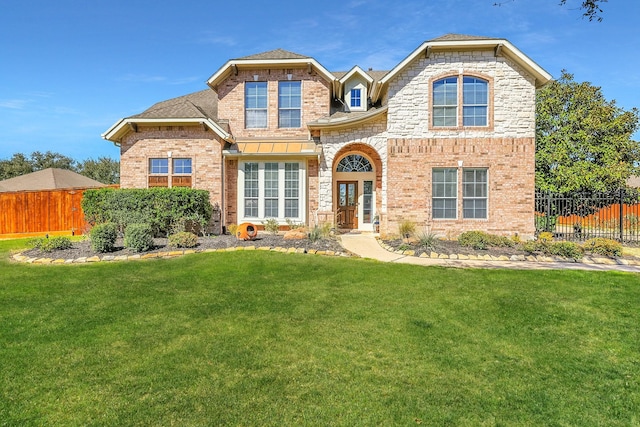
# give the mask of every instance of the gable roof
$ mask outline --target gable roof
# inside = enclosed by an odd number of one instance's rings
[[[412,62],[421,55],[429,55],[432,50],[440,51],[445,50],[468,49],[493,49],[495,56],[507,56],[515,62],[535,78],[536,87],[541,87],[553,78],[551,75],[508,41],[504,39],[458,34],[447,34],[440,37],[433,39],[424,42],[380,80],[380,85],[386,84]]]
[[[307,56],[288,51],[287,51],[280,48],[269,51],[238,58],[235,60],[243,60],[247,61],[256,60],[276,60],[299,59],[308,59],[309,57]]]
[[[106,186],[107,185],[69,170],[56,168],[49,168],[1,181],[0,182],[0,192],[62,189],[83,188],[93,188]]]
[[[329,82],[334,83],[336,79],[334,75],[313,58],[281,49],[278,49],[229,60],[212,75],[207,81],[207,85],[216,91],[218,85],[232,73],[244,68],[249,69],[261,67],[300,68],[306,67],[310,70],[315,69],[319,75]]]
[[[129,131],[135,130],[138,124],[158,123],[179,125],[190,124],[201,124],[212,130],[223,140],[228,140],[231,136],[217,121],[217,95],[210,88],[202,91],[189,94],[157,103],[141,113],[118,121],[102,134],[102,138],[109,140],[118,144]]]

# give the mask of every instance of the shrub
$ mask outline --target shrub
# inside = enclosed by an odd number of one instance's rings
[[[121,189],[108,188],[104,189],[90,189],[85,191],[81,204],[86,220],[93,224],[108,222],[115,222],[121,231],[127,228],[130,223],[148,223],[157,235],[168,235],[173,225],[191,223],[198,224],[203,231],[212,216],[214,208],[209,202],[209,191],[180,187],[175,188]]]
[[[71,248],[72,246],[71,240],[67,237],[61,236],[47,238],[37,238],[30,241],[30,244],[35,248],[40,250],[44,252],[51,252],[57,250],[62,250]]]
[[[586,251],[597,254],[605,256],[614,257],[618,257],[622,255],[622,244],[616,241],[611,239],[601,238],[594,238],[586,241],[583,246]]]
[[[399,232],[402,238],[408,237],[414,234],[415,233],[416,225],[415,223],[409,220],[403,220],[399,223],[398,228]]]
[[[236,224],[228,224],[227,227],[226,227],[229,234],[235,236],[238,229],[238,225]]]
[[[115,244],[117,237],[117,225],[114,223],[103,223],[95,226],[91,229],[90,234],[91,247],[94,251],[102,253],[106,252],[110,252],[114,250]]]
[[[549,254],[560,256],[567,258],[576,259],[576,260],[582,258],[584,251],[583,247],[578,244],[574,242],[563,241],[561,242],[555,242],[550,244],[546,246]]]
[[[326,222],[319,225],[315,225],[309,232],[309,239],[314,242],[318,240],[324,239],[328,238],[331,234],[332,224],[328,222]]]
[[[183,231],[184,232],[179,232],[169,236],[168,241],[169,246],[173,247],[182,248],[192,248],[198,245],[198,237],[194,233]]]
[[[289,218],[284,219],[291,230],[300,228],[304,228],[306,226],[302,223],[300,223],[296,222]]]
[[[474,249],[485,249],[489,247],[511,247],[515,245],[515,242],[507,237],[495,235],[481,231],[469,231],[461,234],[458,238],[458,243],[462,246],[472,247]]]
[[[541,242],[552,242],[553,240],[553,234],[550,232],[543,232],[538,235],[537,240]]]
[[[126,228],[124,236],[124,243],[125,247],[129,248],[136,252],[144,252],[154,247],[153,235],[151,227],[149,224],[137,223],[133,223]]]
[[[278,234],[279,229],[279,225],[278,221],[274,218],[269,218],[264,221],[262,221],[262,223],[266,232],[273,234],[273,235]]]
[[[426,230],[423,230],[419,232],[418,231],[417,236],[418,244],[426,250],[434,250],[437,248],[439,240],[434,232],[432,233]]]

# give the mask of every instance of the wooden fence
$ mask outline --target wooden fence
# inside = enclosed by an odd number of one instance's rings
[[[81,202],[85,188],[74,188],[72,189],[64,189],[32,191],[0,192],[0,235],[7,235],[57,233],[82,234],[87,227],[81,206]]]

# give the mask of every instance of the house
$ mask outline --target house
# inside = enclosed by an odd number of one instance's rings
[[[505,39],[449,34],[423,43],[389,71],[376,71],[355,66],[346,72],[331,72],[314,58],[279,49],[227,61],[207,81],[205,90],[155,104],[141,113],[118,121],[102,135],[121,149],[121,187],[132,188],[189,186],[210,191],[211,201],[221,207],[223,225],[251,222],[257,224],[271,217],[286,225],[286,220],[312,225],[330,222],[340,229],[370,231],[379,219],[381,234],[395,234],[401,221],[412,221],[438,235],[455,236],[467,229],[532,237],[534,229],[535,90],[552,79],[547,72]]]

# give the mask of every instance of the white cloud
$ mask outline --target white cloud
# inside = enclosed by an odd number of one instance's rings
[[[6,100],[0,100],[0,108],[4,108],[17,110],[21,110],[25,108],[32,101],[25,99],[8,99]]]

